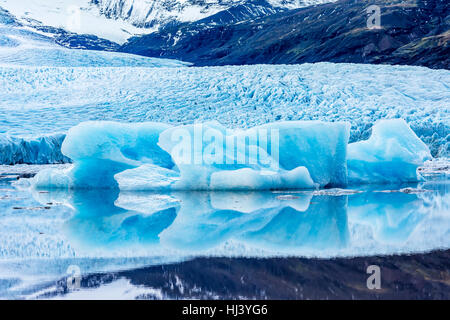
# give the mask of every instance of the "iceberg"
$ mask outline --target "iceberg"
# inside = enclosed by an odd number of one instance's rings
[[[346,164],[347,152],[347,147],[350,136],[350,123],[344,122],[303,121],[285,121],[281,122],[270,123],[250,129],[247,135],[251,136],[256,131],[275,131],[279,132],[279,163],[281,167],[287,170],[292,170],[302,166],[306,167],[311,176],[312,180],[321,187],[334,187],[345,186],[347,183],[347,168]],[[270,139],[268,149],[271,150]]]
[[[420,140],[403,119],[380,120],[373,126],[371,137],[367,140],[349,144],[348,149],[348,176],[350,184],[373,183],[406,182],[415,182],[422,179],[417,171],[418,167],[428,160],[432,159],[429,148]]]
[[[73,160],[74,166],[61,170],[50,169],[40,171],[32,181],[36,188],[108,188],[126,190],[166,191],[185,190],[269,190],[325,188],[355,184],[414,182],[422,180],[416,169],[431,157],[429,149],[415,134],[403,119],[378,121],[374,126],[371,137],[364,141],[348,144],[350,127],[346,122],[298,121],[271,123],[246,130],[228,129],[217,122],[211,122],[177,126],[153,122],[133,124],[95,121],[85,122],[69,130],[61,149],[64,156]]]
[[[283,189],[305,189],[346,184],[346,150],[350,129],[348,124],[339,122],[329,123],[318,121],[304,121],[282,122],[258,126],[248,130],[228,129],[216,122],[172,127],[166,124],[156,123],[125,124],[123,123],[94,121],[83,123],[70,129],[62,146],[62,153],[74,161],[74,167],[61,171],[43,170],[34,179],[34,186],[49,188],[116,188],[132,190],[260,190]]]
[[[61,148],[62,153],[74,161],[74,167],[64,171],[46,170],[39,173],[35,180],[36,186],[46,186],[52,188],[116,188],[118,182],[114,179],[114,175],[125,170],[138,167],[144,164],[153,164],[161,167],[170,168],[174,165],[170,156],[157,145],[159,134],[171,126],[159,123],[124,124],[120,123],[95,121],[97,122],[85,122],[69,130]]]
[[[271,189],[301,189],[346,184],[346,147],[348,142],[350,129],[348,123],[328,123],[320,121],[293,121],[272,123],[243,130],[230,130],[215,122],[174,127],[162,133],[158,144],[172,156],[181,174],[180,188],[185,189],[219,190],[254,189],[258,190]]]

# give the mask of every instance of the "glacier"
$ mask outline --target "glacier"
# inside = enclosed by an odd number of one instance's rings
[[[296,65],[267,65],[220,67],[182,67],[168,68],[162,63],[160,68],[132,67],[123,68],[93,67],[34,67],[0,66],[0,134],[8,134],[13,137],[38,137],[59,132],[64,132],[84,121],[91,120],[103,120],[125,122],[159,122],[176,125],[217,120],[226,127],[246,129],[271,122],[299,120],[319,120],[329,122],[345,121],[350,123],[350,143],[369,139],[373,125],[377,120],[403,118],[420,139],[429,147],[434,157],[448,157],[450,153],[450,89],[450,70],[432,70],[420,67],[323,63]]]
[[[113,52],[90,50],[72,49],[68,49],[57,44],[51,37],[44,32],[38,32],[21,25],[10,22],[0,23],[0,66],[31,67],[129,67],[180,67],[190,65],[179,61],[167,59],[150,58],[129,54]]]
[[[432,158],[429,150],[402,119],[380,120],[374,125],[371,136],[368,140],[349,144],[350,124],[343,122],[299,121],[269,123],[246,130],[228,129],[217,122],[197,123],[192,125],[174,126],[158,123],[125,124],[105,121],[85,122],[70,129],[62,145],[62,153],[74,161],[73,167],[62,170],[49,169],[40,171],[33,180],[34,187],[39,189],[65,188],[74,189],[105,188],[127,190],[152,190],[156,191],[193,190],[272,190],[340,187],[353,184],[416,182],[422,178],[416,169]]]

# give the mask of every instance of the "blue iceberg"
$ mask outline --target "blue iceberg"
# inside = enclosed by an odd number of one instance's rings
[[[415,182],[421,179],[416,169],[427,160],[432,158],[428,147],[420,140],[403,119],[381,120],[375,124],[372,129],[372,136],[367,140],[353,143],[348,146],[348,172],[349,182],[353,184],[370,183],[409,182]]]
[[[329,123],[318,121],[307,122],[297,121],[276,123],[256,127],[246,130],[230,130],[215,122],[174,127],[158,123],[125,124],[110,122],[85,122],[69,130],[62,146],[62,153],[74,161],[74,168],[59,172],[48,170],[40,172],[34,180],[37,187],[63,188],[113,188],[155,190],[165,189],[176,190],[257,190],[280,189],[308,189],[330,185],[346,185],[346,148],[349,136],[349,126],[345,123]]]
[[[431,157],[428,147],[417,137],[403,119],[379,121],[374,125],[371,138],[364,141],[348,144],[350,127],[346,122],[299,121],[270,123],[245,130],[226,128],[217,122],[198,123],[193,125],[173,126],[155,122],[132,124],[96,121],[83,123],[70,129],[62,146],[62,153],[74,161],[73,167],[62,171],[51,169],[42,171],[34,178],[34,185],[39,188],[112,188],[124,190],[268,190],[324,188],[354,184],[419,181],[418,167]]]
[[[125,170],[138,167],[148,163],[163,167],[170,168],[174,165],[169,154],[165,152],[157,145],[159,134],[171,126],[158,123],[125,124],[110,122],[100,122],[85,122],[69,130],[61,149],[62,153],[74,161],[74,166],[69,170],[62,171],[54,170],[45,170],[36,177],[36,185],[57,188],[71,187],[76,188],[114,188],[118,185],[113,175]]]

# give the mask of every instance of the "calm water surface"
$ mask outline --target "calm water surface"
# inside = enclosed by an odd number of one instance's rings
[[[292,191],[288,192],[184,192],[167,193],[125,192],[101,190],[89,191],[38,191],[27,188],[26,179],[17,180],[9,175],[0,179],[0,298],[126,298],[174,299],[179,298],[258,298],[291,299],[314,298],[448,298],[450,283],[449,255],[450,241],[450,182],[445,176],[431,178],[419,184],[360,187],[349,190]],[[366,288],[367,265],[380,264],[385,291],[373,292]],[[76,289],[66,282],[71,276],[81,280]]]

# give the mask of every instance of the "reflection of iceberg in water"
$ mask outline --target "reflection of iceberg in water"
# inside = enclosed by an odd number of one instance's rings
[[[70,239],[73,241],[72,245],[76,248],[82,248],[85,250],[100,248],[110,251],[125,247],[131,250],[136,246],[145,246],[159,244],[159,233],[166,228],[171,225],[176,216],[176,212],[177,208],[175,206],[158,208],[158,204],[155,199],[153,208],[149,208],[146,210],[145,206],[139,211],[125,209],[115,205],[115,202],[118,197],[119,192],[92,190],[76,191],[72,195],[72,204],[76,211],[75,215],[66,225],[66,230]]]
[[[183,255],[200,254],[226,254],[223,249],[215,250],[230,241],[241,243],[262,250],[274,250],[282,252],[286,249],[327,249],[345,247],[348,238],[346,209],[347,197],[318,197],[314,202],[311,194],[302,194],[285,198],[270,192],[208,192],[179,192],[170,194],[111,192],[111,190],[71,190],[70,204],[75,210],[73,217],[66,223],[65,232],[72,246],[84,254],[113,253],[120,254],[136,252],[145,253],[178,253]],[[229,252],[232,256],[237,253]]]
[[[0,285],[0,296],[21,295],[32,287],[36,290],[46,287],[41,283],[66,276],[67,266],[78,265],[84,274],[139,268],[152,265],[164,265],[201,256],[214,257],[265,257],[281,256],[333,258],[343,256],[363,256],[421,252],[450,247],[450,197],[448,181],[420,183],[407,190],[408,194],[397,191],[407,186],[380,186],[377,190],[397,190],[393,192],[374,192],[372,187],[367,187],[364,193],[343,195],[342,190],[323,190],[314,193],[305,191],[277,192],[197,192],[157,193],[102,190],[54,190],[47,192],[34,191],[35,198],[42,206],[47,205],[51,208],[44,211],[23,210],[17,227],[3,227],[0,239],[0,246],[8,259],[0,261],[0,278],[7,280]],[[18,216],[12,209],[13,204],[32,208],[39,204],[26,197],[28,189],[17,193],[26,200],[16,200],[6,197],[4,204],[11,206],[0,215],[0,221],[10,221]],[[50,224],[44,219],[59,212],[59,222]],[[44,231],[38,238],[32,234],[33,230]],[[24,241],[27,235],[35,241]],[[60,207],[61,201],[68,207]]]
[[[353,196],[349,202],[348,214],[350,219],[355,223],[365,224],[370,226],[376,240],[382,243],[397,244],[405,242],[419,223],[420,223],[425,216],[423,211],[424,201],[415,194],[407,194],[400,192],[385,193],[381,192],[370,192],[358,194]]]
[[[182,199],[182,205],[177,218],[172,225],[161,234],[162,244],[176,249],[187,250],[200,250],[213,249],[228,240],[240,239],[244,233],[259,230],[269,223],[285,208],[289,207],[299,213],[307,210],[311,197],[306,195],[289,200],[279,200],[274,193],[239,193],[220,192],[216,193],[184,193],[176,195]]]
[[[228,256],[262,256],[284,255],[329,257],[383,254],[420,251],[448,247],[449,220],[447,191],[407,194],[400,192],[382,193],[368,189],[363,193],[340,196],[327,195],[313,196],[313,192],[301,192],[288,194],[268,192],[182,192],[160,193],[101,190],[73,190],[59,198],[68,199],[75,212],[71,219],[67,220],[63,231],[76,256],[127,257],[133,256],[179,258],[201,255]],[[430,234],[430,229],[437,230]]]
[[[276,216],[267,224],[261,229],[254,231],[249,231],[243,234],[242,238],[246,241],[258,244],[262,246],[275,248],[280,250],[304,248],[317,250],[324,249],[337,249],[346,247],[348,244],[348,232],[346,208],[347,206],[347,196],[338,197],[326,196],[324,197],[314,197],[307,211],[302,212],[289,207],[282,208]]]
[[[188,195],[183,200],[180,212],[173,224],[160,235],[162,243],[173,248],[187,250],[200,250],[213,249],[228,240],[240,243],[255,249],[283,252],[290,250],[295,252],[303,248],[308,251],[312,249],[328,249],[346,246],[347,235],[346,197],[320,197],[316,199],[309,195],[299,195],[280,201],[276,194],[270,193],[235,193],[233,197],[228,193],[199,194],[202,199]]]

